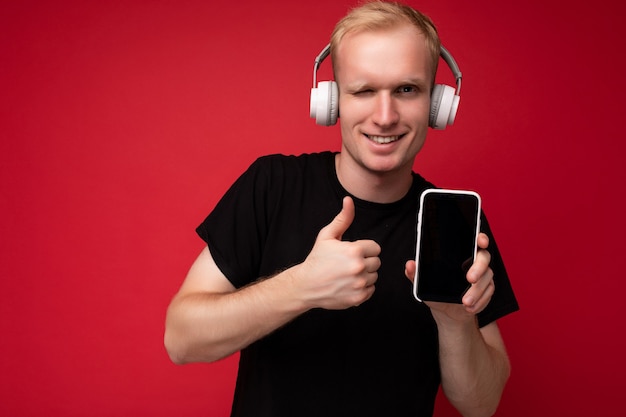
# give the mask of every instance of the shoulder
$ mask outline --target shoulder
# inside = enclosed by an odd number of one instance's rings
[[[334,167],[334,154],[331,152],[322,152],[318,153],[312,153],[295,155],[275,154],[262,156],[256,159],[250,166],[246,172],[246,176],[251,176],[261,181],[268,181],[275,184],[278,183],[288,184],[293,182],[308,181],[314,178],[327,175]]]
[[[282,168],[287,169],[304,169],[308,167],[322,166],[327,164],[334,159],[334,153],[330,152],[322,152],[318,153],[309,153],[296,155],[272,154],[259,157],[254,162],[251,167],[273,168],[278,169]]]

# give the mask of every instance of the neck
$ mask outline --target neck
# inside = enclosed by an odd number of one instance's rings
[[[405,167],[400,170],[396,170],[388,172],[378,172],[372,171],[358,164],[350,158],[342,158],[342,153],[336,154],[335,165],[338,179],[342,186],[351,194],[360,199],[376,203],[391,203],[402,199],[408,192],[411,187],[413,179],[412,174],[412,166]]]

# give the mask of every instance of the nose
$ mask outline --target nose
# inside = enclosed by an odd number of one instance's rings
[[[391,126],[398,122],[399,116],[392,94],[386,92],[380,91],[375,100],[375,107],[372,118],[374,123],[382,127],[386,127]]]

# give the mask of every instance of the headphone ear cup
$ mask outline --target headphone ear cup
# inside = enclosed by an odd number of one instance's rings
[[[322,82],[318,82],[317,88],[311,88],[310,107],[310,117],[315,119],[318,125],[329,126],[336,124],[338,116],[338,88],[336,82],[332,81],[326,81]]]
[[[429,126],[435,129],[444,129],[448,125],[453,125],[458,108],[460,97],[455,94],[455,89],[449,86],[440,84],[436,84],[433,89],[431,96],[431,103],[429,119]]]

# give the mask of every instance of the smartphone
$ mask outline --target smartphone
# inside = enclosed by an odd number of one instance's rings
[[[419,301],[436,301],[452,303],[462,303],[462,297],[470,286],[465,275],[473,263],[477,253],[477,239],[480,228],[481,198],[476,192],[461,190],[437,189],[428,189],[421,194],[417,227],[416,268],[413,290],[415,298]]]

